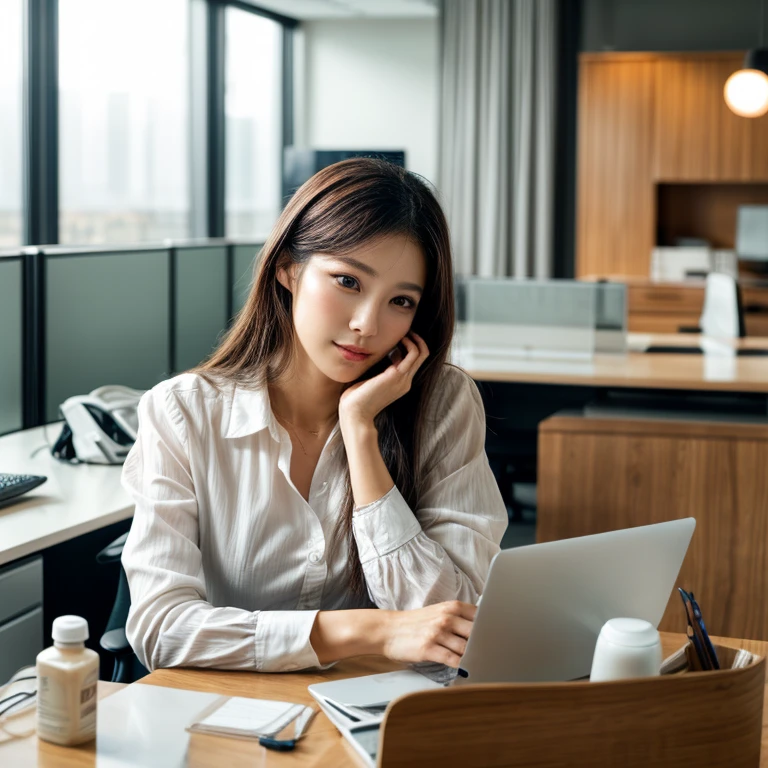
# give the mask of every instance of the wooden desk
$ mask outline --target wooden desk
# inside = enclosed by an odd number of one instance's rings
[[[357,768],[363,764],[322,711],[314,721],[299,748],[291,753],[278,753],[267,750],[254,742],[197,734],[191,737],[187,764],[196,768],[241,768],[282,768],[286,766],[311,766],[341,768]],[[315,703],[307,690],[308,685],[317,682],[380,672],[398,668],[398,664],[376,657],[363,657],[338,664],[335,668],[322,673],[268,674],[195,670],[159,670],[134,685],[152,684],[184,689],[258,698],[269,698],[308,703]],[[34,736],[0,746],[0,765],[18,768],[83,768],[96,766],[96,751],[94,746],[66,748],[40,742]],[[742,647],[761,655],[768,655],[768,642],[730,639],[718,639],[719,644]],[[683,635],[662,633],[662,641],[665,657],[686,642]],[[761,767],[768,768],[768,701],[763,710],[763,731]],[[112,684],[100,682],[100,696],[115,692]]]
[[[473,378],[479,381],[546,384],[561,384],[594,387],[692,390],[768,393],[768,357],[747,357],[681,354],[653,354],[636,351],[652,344],[691,347],[700,342],[700,336],[685,334],[628,334],[629,350],[626,354],[597,354],[591,359],[579,360],[535,358],[484,352],[463,344],[460,332],[453,350],[452,360],[467,370]],[[746,338],[733,341],[732,346],[736,348],[768,349],[768,338]]]

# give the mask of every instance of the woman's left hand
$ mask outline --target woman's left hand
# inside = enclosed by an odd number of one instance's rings
[[[415,374],[430,354],[425,342],[416,332],[411,332],[400,341],[406,347],[406,354],[400,361],[395,361],[381,373],[367,380],[354,384],[344,391],[341,397],[339,407],[339,419],[341,427],[357,425],[371,426],[376,415],[393,402],[407,393],[410,389]]]

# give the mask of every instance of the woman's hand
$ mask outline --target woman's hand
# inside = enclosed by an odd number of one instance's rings
[[[341,397],[339,407],[339,419],[342,430],[354,426],[372,426],[375,416],[385,408],[410,390],[414,375],[430,354],[424,339],[414,332],[411,332],[400,341],[406,347],[406,355],[400,360],[395,359],[392,364],[381,373],[365,381],[356,383],[344,391]]]
[[[429,661],[445,664],[451,667],[458,667],[469,637],[477,610],[474,605],[458,601],[449,601],[418,609],[399,611],[386,611],[382,654],[396,661],[412,663]]]

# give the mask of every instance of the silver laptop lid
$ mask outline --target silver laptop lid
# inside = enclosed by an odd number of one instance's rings
[[[456,684],[488,682],[534,682],[571,680],[589,675],[597,634],[608,619],[619,617],[642,618],[658,626],[666,607],[695,528],[695,519],[688,518],[680,520],[500,551],[492,561],[486,586],[461,666],[467,677],[457,677]],[[681,609],[681,631],[684,624]]]

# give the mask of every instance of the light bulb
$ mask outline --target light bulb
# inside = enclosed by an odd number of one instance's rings
[[[726,82],[724,88],[724,97],[729,108],[736,114],[743,117],[759,117],[768,112],[768,75],[757,69],[741,69],[731,75]]]

